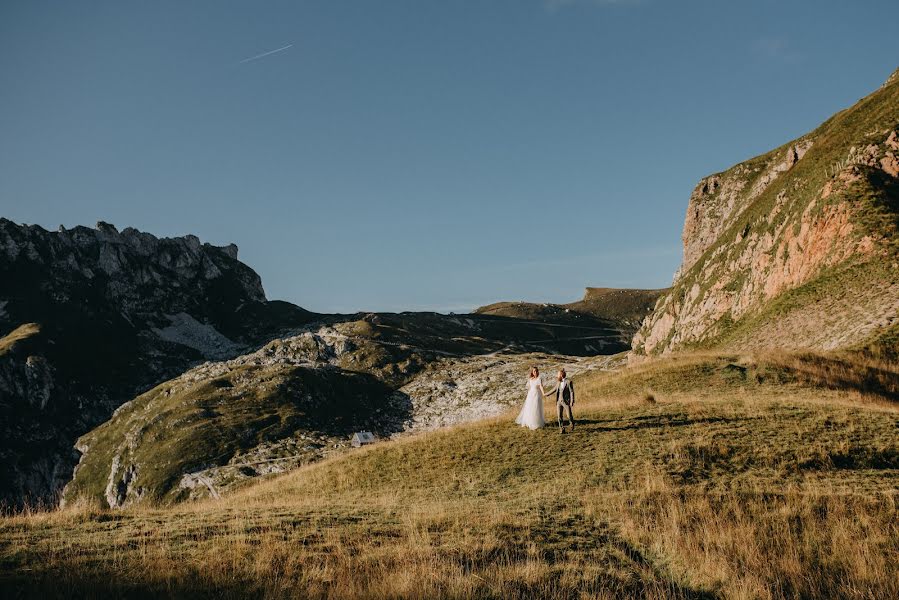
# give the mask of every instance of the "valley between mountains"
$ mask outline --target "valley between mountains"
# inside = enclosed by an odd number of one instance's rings
[[[165,239],[104,223],[54,232],[0,220],[4,293],[0,315],[6,331],[0,351],[0,412],[3,416],[2,493],[6,504],[55,504],[84,494],[115,508],[142,501],[173,501],[223,493],[232,485],[260,475],[282,472],[346,448],[352,432],[367,428],[383,437],[496,415],[516,401],[522,372],[535,360],[570,364],[575,371],[602,368],[610,355],[622,352],[661,291],[588,290],[583,301],[564,306],[510,303],[498,315],[495,306],[466,316],[425,313],[330,315],[311,313],[288,303],[266,300],[258,275],[237,259],[237,246],[217,248],[192,237]],[[605,317],[603,301],[618,307]]]
[[[0,521],[0,586],[22,597],[49,593],[58,580],[84,595],[172,594],[197,596],[418,597],[888,598],[897,596],[899,435],[899,70],[879,88],[802,137],[700,181],[686,203],[683,262],[670,288],[651,290],[588,288],[582,300],[560,305],[500,301],[465,314],[403,313],[318,314],[266,297],[257,273],[238,260],[238,247],[203,244],[194,236],[167,239],[105,223],[54,231],[0,219],[0,495],[14,514]],[[529,437],[510,423],[532,364],[566,368],[578,385],[577,428],[563,436],[548,428]],[[370,429],[382,440],[368,449],[350,449],[349,436]]]

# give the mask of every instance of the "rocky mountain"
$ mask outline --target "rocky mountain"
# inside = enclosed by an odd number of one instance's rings
[[[189,236],[165,239],[129,228],[120,232],[108,223],[55,231],[0,220],[0,411],[3,439],[0,445],[0,499],[6,503],[53,502],[80,466],[65,496],[90,495],[114,507],[148,498],[166,502],[210,493],[259,474],[288,468],[344,447],[349,433],[364,426],[383,436],[475,418],[505,409],[534,357],[575,366],[592,356],[622,352],[626,335],[615,319],[565,309],[539,319],[491,314],[449,315],[426,313],[316,315],[287,303],[267,301],[258,274],[237,259],[237,246],[216,247]],[[503,366],[508,375],[491,385],[499,391],[481,396],[477,410],[470,409],[476,395],[485,391],[480,376],[487,363]],[[449,384],[442,367],[458,374],[458,382]]]
[[[668,293],[664,294],[633,340],[633,358],[672,353],[676,350],[701,347],[810,349],[863,348],[873,353],[894,354],[899,322],[899,78],[895,73],[882,87],[846,110],[839,112],[815,130],[768,153],[701,180],[690,197],[683,233],[683,262]]]
[[[284,327],[296,327],[310,320],[311,314],[287,303],[267,302],[258,274],[237,259],[238,247],[203,244],[194,236],[164,239],[129,228],[121,232],[108,223],[53,232],[0,219],[0,390],[0,501],[11,502],[51,500],[69,478],[78,456],[71,447],[78,436],[106,420],[118,406],[154,384],[183,372],[191,363],[234,356],[269,339]]]

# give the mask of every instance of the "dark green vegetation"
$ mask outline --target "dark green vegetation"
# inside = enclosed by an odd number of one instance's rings
[[[155,594],[214,597],[264,596],[411,598],[733,597],[888,598],[899,593],[894,557],[899,548],[895,496],[899,475],[896,408],[881,393],[833,388],[831,384],[797,376],[849,357],[691,356],[584,379],[575,433],[560,435],[551,429],[531,433],[511,425],[509,417],[388,442],[295,470],[219,500],[157,509],[145,507],[109,512],[88,506],[0,520],[0,586],[9,594],[35,596],[58,593],[110,595]],[[644,390],[654,390],[655,402],[644,401]],[[879,363],[879,369],[896,373],[896,367]]]

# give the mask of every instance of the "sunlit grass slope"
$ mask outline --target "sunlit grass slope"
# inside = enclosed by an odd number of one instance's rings
[[[805,597],[891,598],[899,595],[895,559],[899,551],[897,407],[893,403],[897,370],[888,363],[853,364],[849,358],[813,356],[695,356],[582,379],[575,432],[561,435],[552,427],[536,432],[519,429],[507,417],[383,443],[258,483],[221,500],[157,509],[103,511],[84,506],[47,514],[23,515],[0,520],[0,587],[27,596],[61,593],[215,596],[429,598],[727,597],[732,598]]]

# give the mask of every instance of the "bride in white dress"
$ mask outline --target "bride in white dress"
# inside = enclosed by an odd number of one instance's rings
[[[545,394],[537,367],[532,367],[527,384],[528,394],[525,403],[515,422],[519,425],[535,430],[543,427],[545,424],[543,404],[543,398]]]

